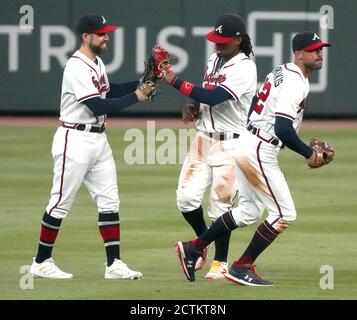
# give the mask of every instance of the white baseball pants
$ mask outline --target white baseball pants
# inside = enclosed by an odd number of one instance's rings
[[[71,208],[78,190],[83,182],[90,193],[91,197],[97,202],[98,212],[119,212],[119,198],[117,184],[116,168],[111,149],[105,133],[94,133],[59,127],[54,137],[52,147],[52,154],[54,162],[54,169],[53,184],[51,192],[51,196],[48,204],[46,210],[51,216],[62,219],[66,217]]]
[[[233,204],[233,200],[236,194],[237,188],[236,174],[237,170],[235,161],[232,157],[233,147],[233,139],[220,141],[209,137],[198,131],[191,145],[190,150],[186,157],[181,170],[177,191],[177,203],[178,209],[182,212],[189,212],[198,208],[201,204],[204,195],[208,186],[211,185],[209,196],[208,216],[214,221],[220,216],[231,208]]]
[[[258,221],[261,217],[265,208],[267,209],[268,213],[267,221],[273,226],[281,218],[291,222],[296,219],[296,211],[292,197],[284,176],[279,167],[277,158],[280,148],[262,140],[248,131],[244,131],[236,142],[236,147],[234,151],[236,161],[239,167],[237,173],[239,194],[237,207],[231,210],[236,223],[240,227],[249,225]]]

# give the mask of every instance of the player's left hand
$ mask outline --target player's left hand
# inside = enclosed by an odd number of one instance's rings
[[[311,138],[309,144],[312,149],[313,149],[313,153],[312,155],[308,160],[308,164],[309,168],[314,169],[322,167],[322,166],[327,164],[334,160],[335,151],[334,149],[329,143],[315,139],[316,138]]]
[[[147,80],[147,81],[143,83],[136,89],[135,94],[137,95],[138,99],[138,101],[142,102],[147,100],[151,100],[157,93],[158,95],[157,85],[156,83],[150,80]]]
[[[171,61],[171,57],[169,53],[163,48],[157,45],[155,45],[152,50],[151,55],[152,58],[154,63],[154,72],[156,77],[160,79],[165,79],[171,76],[173,76],[173,70],[172,66],[170,62]]]

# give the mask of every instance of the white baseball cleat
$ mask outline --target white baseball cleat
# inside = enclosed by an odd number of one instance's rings
[[[64,272],[57,267],[54,262],[53,258],[49,258],[44,261],[41,263],[36,263],[35,258],[33,258],[33,262],[30,268],[30,269],[29,273],[34,277],[53,279],[68,279],[73,278],[73,275],[69,273]]]
[[[105,272],[105,276],[104,274],[105,279],[127,279],[131,280],[136,279],[138,280],[143,276],[141,272],[136,271],[129,269],[127,265],[121,260],[117,259],[115,259],[112,265],[108,267],[106,264]]]

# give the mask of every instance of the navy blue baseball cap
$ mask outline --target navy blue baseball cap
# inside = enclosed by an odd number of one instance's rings
[[[300,33],[296,34],[292,41],[292,46],[293,52],[302,50],[310,52],[323,47],[329,47],[330,43],[322,41],[321,40],[319,36],[315,33],[310,31],[305,31]]]
[[[205,35],[205,39],[212,42],[219,44],[229,43],[233,41],[236,36],[246,34],[246,26],[244,21],[242,17],[237,14],[229,13],[219,16],[215,24],[214,30],[210,32]]]
[[[118,28],[119,27],[115,26],[108,25],[106,20],[103,16],[96,14],[86,14],[80,17],[76,27],[76,32],[80,35],[84,33],[92,33],[97,34],[108,33],[118,29]]]

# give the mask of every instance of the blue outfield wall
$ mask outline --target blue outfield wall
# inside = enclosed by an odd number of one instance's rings
[[[154,0],[150,2],[141,0],[129,1],[106,0],[100,1],[69,0],[65,1],[43,0],[24,1],[14,0],[3,0],[0,15],[0,74],[3,84],[0,88],[1,99],[0,106],[0,113],[58,114],[63,67],[67,59],[78,48],[79,42],[72,30],[78,18],[82,13],[95,12],[104,15],[110,23],[122,27],[111,35],[110,49],[103,57],[111,82],[122,82],[139,78],[144,68],[144,61],[152,46],[158,42],[177,58],[173,67],[180,77],[197,84],[201,83],[207,58],[214,50],[213,45],[204,40],[203,35],[211,29],[218,15],[228,12],[237,12],[246,19],[248,31],[252,39],[258,71],[258,79],[260,83],[275,64],[292,61],[290,41],[295,32],[309,29],[320,34],[323,39],[331,42],[332,47],[325,51],[324,68],[311,77],[311,89],[305,114],[316,117],[330,117],[357,116],[357,110],[355,106],[356,78],[356,61],[357,41],[353,33],[357,25],[357,2],[350,0],[339,1],[331,0],[328,4],[317,0],[297,0],[293,2],[280,0],[227,0],[223,1],[205,0],[182,1]],[[149,114],[178,115],[187,99],[165,84],[161,84],[162,93],[155,101],[136,105],[129,108],[122,113],[137,115]],[[30,14],[33,9],[33,22]]]

